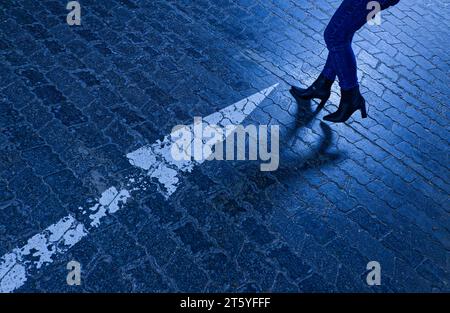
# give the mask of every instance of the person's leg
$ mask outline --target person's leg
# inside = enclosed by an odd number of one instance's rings
[[[357,64],[355,56],[352,48],[351,43],[343,47],[338,50],[334,51],[330,51],[330,58],[339,79],[339,84],[342,90],[349,90],[358,86],[357,68]]]
[[[291,89],[291,93],[296,97],[304,99],[310,99],[317,98],[322,100],[319,106],[321,109],[330,96],[331,88],[337,74],[341,87],[351,88],[355,81],[357,85],[356,70],[356,61],[351,46],[351,42],[354,32],[361,27],[364,23],[355,23],[353,15],[364,14],[361,9],[362,5],[366,6],[369,0],[344,0],[332,18],[325,32],[325,40],[329,51],[329,55],[325,66],[321,74],[318,78],[311,86],[306,89],[294,86]]]
[[[330,54],[329,54],[327,58],[326,63],[322,71],[322,75],[323,75],[328,79],[331,81],[335,81],[336,77],[336,71],[331,57]]]
[[[356,59],[351,44],[355,32],[361,28],[367,21],[368,15],[373,8],[367,8],[368,3],[372,0],[344,0],[333,16],[325,31],[324,37],[329,50],[329,54],[325,65],[322,74],[330,80],[334,80],[337,74],[339,78],[340,85],[343,90],[348,90],[358,86]],[[383,10],[398,3],[400,0],[380,0],[380,9]]]
[[[292,86],[290,92],[295,98],[299,98],[307,100],[312,99],[322,99],[318,109],[322,108],[330,96],[331,92],[331,87],[337,75],[338,76],[342,92],[341,104],[352,102],[350,106],[346,105],[340,106],[340,112],[346,114],[332,114],[334,117],[326,116],[325,119],[336,121],[342,121],[347,118],[348,110],[360,109],[365,117],[365,107],[362,103],[363,99],[359,92],[358,84],[356,59],[351,44],[355,32],[359,29],[367,22],[367,18],[370,11],[366,6],[371,0],[344,0],[332,18],[324,34],[325,39],[329,53],[325,66],[321,74],[312,85],[305,89],[297,86]],[[399,0],[380,0],[382,10],[399,2]],[[359,102],[354,101],[356,98]]]
[[[344,0],[332,18],[325,31],[324,36],[329,52],[329,59],[339,79],[339,83],[341,88],[341,98],[338,110],[328,115],[324,116],[324,120],[335,122],[346,122],[355,111],[360,110],[363,118],[367,116],[366,112],[365,101],[360,92],[358,83],[356,59],[351,45],[354,34],[358,30],[367,22],[367,17],[370,11],[366,8],[370,0]]]
[[[369,11],[366,6],[370,0],[344,0],[333,16],[325,31],[324,36],[329,52],[327,62],[322,73],[328,77],[333,76],[333,70],[338,77],[340,86],[344,90],[348,90],[358,86],[356,59],[351,44],[355,32],[361,28],[366,22]]]

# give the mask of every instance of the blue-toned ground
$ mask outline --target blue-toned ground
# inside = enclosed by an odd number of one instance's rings
[[[314,115],[315,103],[297,103],[288,92],[290,84],[310,84],[318,75],[327,55],[322,35],[326,25],[340,1],[322,0],[137,0],[81,1],[82,26],[69,26],[66,22],[66,1],[7,0],[0,3],[0,257],[26,244],[28,239],[69,214],[77,216],[78,207],[90,198],[94,199],[111,186],[118,186],[135,168],[127,161],[126,154],[167,135],[176,124],[191,124],[194,116],[206,116],[279,82],[277,89],[247,118],[253,124],[279,124],[282,130],[280,168],[274,172],[261,172],[255,162],[207,162],[182,177],[179,188],[167,201],[156,189],[156,185],[130,199],[126,207],[111,216],[66,253],[57,256],[52,263],[30,272],[18,292],[56,292],[271,291],[294,292],[329,291],[395,292],[450,291],[449,120],[449,94],[450,8],[447,1],[402,0],[398,6],[383,12],[381,26],[366,26],[355,36],[354,47],[358,58],[362,91],[368,103],[369,117],[363,121],[357,113],[346,125],[320,123],[322,116],[336,109],[340,91],[335,83],[331,100],[321,113]],[[382,269],[381,287],[366,285],[367,262],[378,261]],[[68,286],[66,264],[74,259],[82,265],[81,286]]]

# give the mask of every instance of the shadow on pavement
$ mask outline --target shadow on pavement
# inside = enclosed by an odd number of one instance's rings
[[[333,134],[329,125],[321,121],[320,120],[320,125],[323,135],[319,141],[316,148],[311,149],[301,160],[295,160],[297,166],[294,166],[298,169],[300,164],[300,169],[305,169],[323,165],[323,164],[336,161],[342,157],[342,153],[330,152],[328,151],[333,141]],[[296,138],[298,138],[297,134],[300,129],[309,127],[315,119],[317,115],[324,107],[319,105],[315,110],[312,109],[311,100],[305,100],[294,97],[297,103],[297,112],[295,124],[296,126],[287,131],[286,141],[291,142]],[[292,163],[292,159],[288,164]]]

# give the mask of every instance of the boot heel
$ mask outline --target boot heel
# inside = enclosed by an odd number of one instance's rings
[[[365,100],[362,104],[360,111],[361,109],[361,116],[363,119],[367,118],[367,113],[366,109]]]

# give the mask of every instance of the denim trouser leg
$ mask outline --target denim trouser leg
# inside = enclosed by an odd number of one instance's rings
[[[333,16],[326,29],[324,35],[325,40],[329,53],[323,73],[327,78],[331,79],[337,75],[339,79],[339,84],[344,91],[358,86],[356,61],[351,44],[354,33],[366,23],[369,11],[366,6],[370,0],[344,0]]]
[[[333,16],[326,29],[324,35],[329,53],[326,63],[322,73],[327,78],[333,80],[338,76],[340,85],[343,90],[351,89],[358,86],[356,59],[351,45],[354,34],[358,30],[367,22],[367,17],[371,10],[367,8],[367,4],[372,0],[344,0]],[[393,0],[380,0],[381,9],[384,9],[391,5],[395,4],[399,1]]]
[[[334,81],[336,78],[336,71],[331,57],[329,53],[327,58],[326,63],[322,71],[322,74],[328,79],[332,81]]]

